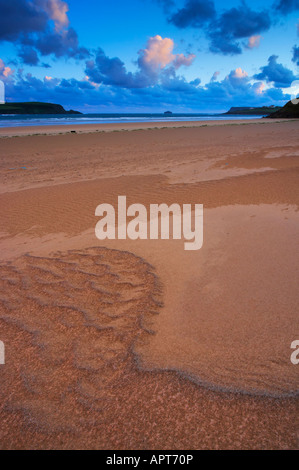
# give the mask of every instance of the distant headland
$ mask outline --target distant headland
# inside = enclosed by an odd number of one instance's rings
[[[58,104],[39,102],[16,102],[10,103],[0,104],[0,114],[61,114],[83,114],[78,111],[71,110],[67,111],[62,106]]]
[[[43,102],[8,102],[10,103],[0,104],[0,115],[24,115],[28,114],[37,115],[47,115],[51,114],[56,115],[74,114],[79,115],[83,113],[73,110],[65,110],[62,105]],[[252,107],[232,107],[222,115],[242,115],[246,116],[250,115],[254,116],[258,115],[269,118],[299,118],[299,103],[296,105],[289,101],[283,107],[271,105],[272,106]],[[168,110],[163,113],[165,117],[173,116],[173,112]]]
[[[271,106],[253,107],[232,107],[225,113],[223,114],[242,115],[268,115],[273,113],[281,109],[281,107],[272,105]]]

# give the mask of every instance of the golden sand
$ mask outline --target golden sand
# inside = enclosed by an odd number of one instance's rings
[[[134,130],[134,126],[128,125],[129,132],[109,127],[98,133],[94,127],[77,128],[77,134],[48,135],[0,138],[1,167],[0,208],[1,221],[0,338],[6,345],[6,364],[0,367],[0,448],[95,448],[128,449],[273,448],[288,449],[298,447],[298,367],[290,363],[290,343],[298,337],[298,213],[298,122],[281,123],[264,121],[259,123],[199,126]],[[100,242],[94,235],[96,205],[105,202],[117,206],[117,195],[127,195],[128,203],[202,203],[204,207],[204,245],[198,252],[184,252],[182,240],[120,240]]]

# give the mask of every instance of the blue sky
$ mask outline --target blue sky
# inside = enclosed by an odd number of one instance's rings
[[[114,0],[108,2],[100,0],[9,0],[0,0],[0,79],[5,82],[6,101],[44,101],[60,103],[66,107],[88,112],[159,112],[169,109],[178,112],[210,112],[225,111],[231,106],[253,106],[285,103],[290,97],[292,83],[299,77],[299,0],[228,1],[210,0]]]

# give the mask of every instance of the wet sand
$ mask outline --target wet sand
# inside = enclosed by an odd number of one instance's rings
[[[4,137],[0,139],[1,168],[0,209],[1,220],[0,339],[6,344],[6,365],[0,367],[1,448],[219,449],[262,448],[289,449],[298,447],[298,368],[290,362],[290,343],[299,337],[297,308],[298,300],[298,177],[299,155],[297,122],[264,122],[249,124],[175,128],[113,132],[109,131],[45,136]],[[117,206],[117,195],[126,194],[129,203],[202,203],[204,207],[204,243],[201,250],[188,252],[183,250],[183,240],[120,240],[100,242],[94,235],[96,205],[105,202]]]

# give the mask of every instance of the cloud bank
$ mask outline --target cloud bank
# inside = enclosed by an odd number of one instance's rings
[[[134,73],[128,72],[124,63],[118,58],[111,58],[107,57],[101,48],[98,49],[94,60],[90,60],[86,62],[86,74],[92,82],[100,84],[111,85],[127,88],[144,88],[155,85],[160,81],[162,81],[170,75],[174,77],[176,71],[182,66],[190,66],[195,58],[194,54],[185,55],[173,53],[174,43],[172,39],[166,38],[157,35],[148,39],[146,47],[138,52],[138,57],[137,62],[138,70]]]
[[[288,88],[295,79],[296,81],[296,77],[291,70],[285,67],[277,62],[278,56],[273,55],[268,58],[268,65],[261,67],[261,73],[254,75],[254,78],[260,80],[264,80],[268,83],[273,83],[276,88]]]
[[[73,28],[69,26],[69,20],[67,15],[68,9],[67,3],[61,0],[0,0],[0,41],[4,41],[11,42],[19,46],[19,57],[26,65],[35,65],[39,64],[39,55],[44,56],[52,55],[57,58],[62,57],[72,57],[78,59],[83,59],[88,57],[89,53],[87,49],[79,45],[78,37],[76,32]]]
[[[166,15],[167,21],[180,29],[193,28],[200,30],[204,33],[209,42],[209,46],[210,52],[217,54],[230,55],[237,55],[242,53],[242,47],[249,49],[258,47],[261,37],[261,33],[268,31],[272,25],[277,19],[277,15],[284,16],[299,9],[299,0],[277,0],[269,9],[256,10],[250,8],[244,0],[241,1],[239,6],[223,10],[221,13],[217,13],[213,0],[186,0],[183,7],[176,9],[174,1],[160,0],[159,3],[163,5]]]
[[[267,104],[284,103],[290,95],[284,95],[280,89],[275,86],[278,82],[274,82],[270,87],[266,87],[264,81],[257,81],[250,77],[246,71],[238,67],[225,76],[223,80],[219,81],[219,73],[215,72],[210,82],[205,85],[201,85],[200,78],[188,81],[183,77],[177,75],[174,65],[177,55],[169,63],[166,59],[167,54],[149,61],[151,72],[159,70],[158,79],[153,80],[153,76],[144,72],[140,66],[135,74],[128,72],[119,58],[107,59],[103,52],[98,51],[97,56],[102,58],[95,62],[95,76],[86,76],[80,80],[74,79],[59,79],[46,75],[43,80],[21,70],[14,71],[0,60],[0,77],[6,84],[6,94],[13,101],[43,101],[47,95],[47,101],[60,103],[69,108],[78,108],[85,112],[95,112],[100,106],[101,112],[119,112],[124,109],[130,110],[149,111],[153,108],[163,110],[167,108],[200,112],[225,110],[231,106],[257,106]],[[274,78],[269,76],[269,69],[265,65],[260,72],[266,76],[266,82]],[[148,56],[141,51],[148,50],[149,42],[146,48],[140,51],[139,56],[141,62]],[[268,61],[278,65],[276,58]],[[140,86],[141,75],[145,82]],[[119,75],[119,66],[123,75]]]

